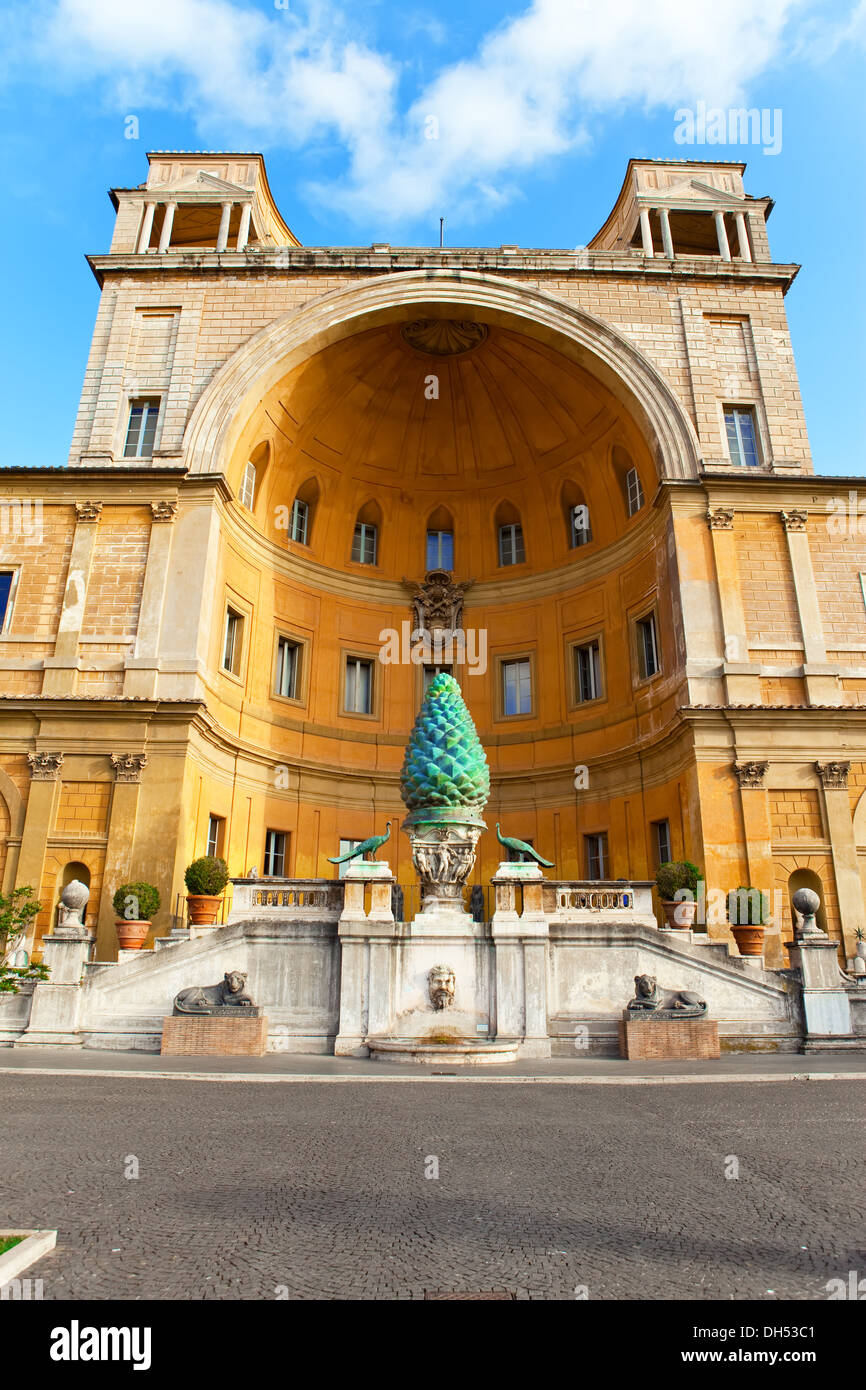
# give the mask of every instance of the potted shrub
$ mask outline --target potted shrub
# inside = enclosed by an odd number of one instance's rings
[[[767,894],[753,887],[740,886],[736,891],[728,894],[728,920],[741,956],[762,957],[765,932],[765,926],[769,913],[769,899]]]
[[[655,880],[668,928],[689,929],[693,927],[697,911],[697,888],[702,876],[700,870],[693,864],[688,861],[662,863],[657,869]],[[675,894],[686,890],[692,895],[691,900],[676,900]]]
[[[160,906],[160,894],[154,886],[143,882],[122,884],[115,892],[112,901],[116,917],[115,924],[120,950],[136,950],[141,948],[151,928],[153,916]]]
[[[223,893],[229,878],[228,866],[222,858],[207,856],[196,859],[185,870],[185,881],[188,892],[187,899],[189,919],[192,924],[198,926],[211,926],[215,923]]]

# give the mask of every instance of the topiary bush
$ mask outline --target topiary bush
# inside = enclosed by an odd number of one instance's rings
[[[189,894],[195,896],[218,896],[224,891],[229,877],[228,865],[224,859],[205,855],[193,861],[185,870],[185,882]]]
[[[657,888],[662,901],[672,902],[677,892],[686,889],[696,897],[698,884],[702,878],[701,870],[689,861],[665,862],[657,868],[655,879]]]
[[[141,882],[123,884],[115,892],[112,901],[116,916],[125,920],[151,921],[160,906],[161,899],[158,890],[151,884]]]

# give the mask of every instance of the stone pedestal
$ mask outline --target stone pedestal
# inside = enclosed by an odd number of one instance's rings
[[[189,1056],[262,1056],[267,1048],[268,1020],[264,1017],[231,1017],[215,1015],[174,1015],[164,1019],[160,1055]]]
[[[547,1014],[547,966],[548,920],[542,900],[544,876],[538,863],[501,863],[492,880],[495,890],[495,908],[491,925],[495,957],[497,1039],[515,1038],[520,1041],[520,1055],[530,1057],[549,1057],[551,1053]],[[523,890],[523,909],[520,915],[517,911],[517,887]]]
[[[679,1020],[620,1020],[619,1027],[620,1057],[631,1060],[688,1059],[697,1060],[716,1059],[720,1058],[720,1050],[717,1021],[705,1019]]]
[[[387,1033],[392,1015],[391,954],[395,931],[395,922],[391,906],[392,885],[396,881],[387,862],[361,862],[349,865],[344,880],[345,892],[343,909],[337,926],[341,949],[340,1009],[339,1029],[335,1042],[335,1055],[368,1056],[367,1038],[370,1033]],[[367,883],[372,884],[370,913],[366,914],[364,902]]]
[[[85,926],[58,928],[54,933],[43,938],[43,963],[49,970],[50,984],[76,984],[80,981],[86,963],[91,959],[95,940],[94,936]]]
[[[862,1047],[862,1040],[853,1036],[850,1004],[838,963],[836,943],[821,933],[803,933],[797,940],[786,943],[792,967],[800,972],[805,1029],[801,1052],[843,1050],[847,1047]]]

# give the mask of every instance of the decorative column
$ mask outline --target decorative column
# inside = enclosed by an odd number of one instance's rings
[[[159,663],[159,646],[173,535],[172,525],[177,513],[177,503],[172,501],[151,502],[152,522],[139,611],[137,636],[134,655],[125,661],[123,695],[129,697],[155,698],[158,693]]]
[[[140,254],[146,253],[149,247],[155,211],[156,203],[149,200],[144,203],[144,212],[136,251]]]
[[[807,528],[808,513],[804,510],[780,511],[780,517],[785,530],[799,619],[804,645],[804,672],[807,700],[812,705],[839,703],[838,679],[828,661],[818,598],[811,558]]]
[[[723,666],[727,702],[734,704],[761,704],[760,666],[749,661],[748,635],[740,585],[740,553],[736,545],[734,530],[734,508],[718,506],[707,511],[706,518],[711,535],[717,579],[717,592],[722,616]]]
[[[674,260],[674,250],[670,225],[669,214],[668,208],[664,207],[658,208],[660,219],[664,254],[667,259]]]
[[[148,761],[146,753],[111,753],[110,757],[115,783],[112,797],[105,858],[102,898],[99,907],[96,958],[102,961],[115,959],[117,947],[114,911],[112,901],[115,890],[131,876],[141,778]]]
[[[16,879],[18,886],[30,885],[36,898],[41,892],[47,840],[53,829],[59,793],[63,754],[59,752],[28,753],[31,781],[22,835]],[[26,945],[27,952],[32,955],[36,927],[35,921]]]
[[[863,894],[848,789],[849,761],[832,761],[824,763],[819,761],[813,765],[821,783],[836,884],[841,926],[846,957],[854,955],[856,947],[855,929],[864,926]]]
[[[249,232],[251,216],[251,202],[246,202],[242,204],[240,222],[237,240],[237,250],[242,251],[246,248]]]
[[[233,204],[231,200],[223,202],[222,206],[221,217],[216,247],[216,251],[220,253],[226,250],[228,238],[230,221]]]
[[[158,251],[162,253],[166,252],[169,247],[176,207],[176,201],[173,200],[166,203],[163,223],[159,242]]]
[[[74,694],[79,655],[79,641],[97,533],[97,526],[102,508],[102,502],[86,501],[75,503],[77,522],[70,555],[66,585],[53,656],[45,658],[42,693],[51,696]]]
[[[650,214],[650,210],[643,206],[640,210],[640,222],[643,252],[647,257],[654,257],[654,249]]]
[[[725,225],[724,213],[718,209],[714,214],[715,223],[720,256],[725,261],[731,261],[732,258]]]
[[[335,1043],[335,1055],[369,1056],[368,1037],[385,1037],[393,1026],[392,975],[392,955],[396,934],[396,927],[391,905],[392,887],[396,880],[387,862],[357,861],[347,867],[344,879],[344,906],[338,924],[341,963],[339,1031]],[[364,900],[366,884],[371,884],[371,909],[368,917],[365,911]]]
[[[768,795],[765,785],[768,760],[752,760],[734,763],[733,768],[740,790],[740,800],[744,831],[749,885],[767,893],[773,903],[774,871],[772,844],[772,828]],[[783,965],[781,945],[781,921],[774,921],[769,926],[764,955],[768,965]],[[739,885],[731,883],[723,886],[729,891]]]
[[[752,257],[745,214],[740,211],[735,214],[737,229],[739,253],[741,259],[748,262],[752,262]]]

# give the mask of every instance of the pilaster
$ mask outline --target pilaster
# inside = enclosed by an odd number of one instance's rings
[[[793,509],[779,513],[786,536],[800,624],[804,645],[804,675],[808,702],[814,705],[839,703],[838,679],[828,666],[826,646],[811,557],[807,527],[807,514],[805,510]]]
[[[45,659],[42,694],[52,696],[74,694],[79,660],[79,643],[102,503],[93,501],[76,503],[77,522],[71,549],[66,585],[53,656]]]

